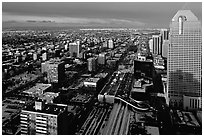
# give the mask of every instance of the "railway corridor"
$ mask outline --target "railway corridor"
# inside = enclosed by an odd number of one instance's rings
[[[128,109],[128,105],[120,103],[116,103],[112,106],[106,107],[95,107],[89,115],[87,119],[83,125],[80,130],[77,134],[82,135],[126,135],[128,134],[129,126],[130,113]]]

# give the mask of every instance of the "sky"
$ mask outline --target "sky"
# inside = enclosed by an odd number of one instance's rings
[[[3,28],[22,26],[86,26],[90,26],[95,27],[99,26],[110,27],[121,27],[144,28],[168,28],[171,20],[178,10],[190,10],[197,16],[200,21],[202,20],[202,2],[186,2],[188,3],[180,2],[118,2],[61,2],[2,2],[2,20]]]

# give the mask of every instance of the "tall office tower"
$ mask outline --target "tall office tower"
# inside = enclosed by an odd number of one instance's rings
[[[108,42],[108,48],[113,49],[114,48],[114,44],[112,39],[109,39]]]
[[[161,29],[162,41],[162,55],[161,53],[162,57],[167,58],[168,54],[169,40],[169,30],[167,29]]]
[[[73,43],[69,43],[69,50],[71,57],[80,57],[80,55],[82,48],[79,40],[77,40],[77,41]]]
[[[161,35],[154,35],[152,36],[153,40],[153,54],[157,55],[161,55],[162,47],[161,42],[162,40]]]
[[[196,109],[201,107],[201,75],[202,77],[201,68],[202,47],[201,24],[197,17],[189,10],[179,10],[173,18],[170,24],[170,45],[168,51],[167,73],[168,79],[168,85],[169,105],[177,107],[182,107],[185,109]]]
[[[106,54],[105,53],[101,53],[100,55],[99,53],[98,60],[98,64],[105,65],[106,59]]]
[[[150,52],[153,52],[153,39],[150,39],[149,42],[149,46]]]
[[[88,63],[88,70],[89,72],[93,72],[96,71],[96,60],[93,56],[92,58],[87,59]]]
[[[48,69],[47,73],[48,83],[60,83],[64,81],[65,75],[65,63],[59,60],[50,60],[48,64],[47,65],[47,69]]]
[[[31,105],[21,111],[20,117],[21,129],[21,135],[55,135],[66,134],[68,133],[67,129],[68,130],[67,126],[66,126],[68,123],[66,115],[67,107],[66,105],[48,104],[44,104],[44,103],[40,101],[36,101],[34,105]]]

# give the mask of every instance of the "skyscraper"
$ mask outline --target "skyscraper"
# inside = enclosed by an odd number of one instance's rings
[[[173,18],[170,24],[170,45],[168,51],[168,61],[167,65],[168,71],[167,73],[168,77],[168,90],[169,102],[171,106],[180,107],[186,107],[183,109],[192,109],[199,108],[201,103],[201,63],[202,51],[201,24],[197,17],[189,10],[179,10]]]
[[[169,39],[169,30],[167,29],[161,29],[162,43],[162,50],[161,54],[163,58],[164,57],[167,58],[168,54]]]
[[[162,44],[161,46],[162,42],[161,43],[162,40],[161,35],[154,35],[152,36],[153,40],[153,54],[157,55],[161,55],[162,49]]]

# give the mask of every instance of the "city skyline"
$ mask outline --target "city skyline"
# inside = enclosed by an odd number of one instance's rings
[[[31,3],[23,2],[2,2],[2,17],[2,135],[202,135],[202,19],[202,3],[187,3],[177,2],[170,3],[153,2],[123,2],[104,2],[97,3],[89,2],[67,3],[35,2]]]
[[[202,20],[202,3],[200,2],[150,2],[64,2],[25,2],[12,2],[8,3],[4,2],[2,4],[2,24],[3,28],[16,27],[42,26],[51,27],[101,27],[121,27],[144,28],[148,28],[168,27],[168,23],[171,19],[174,14],[179,10],[184,9],[193,11],[200,21]]]

